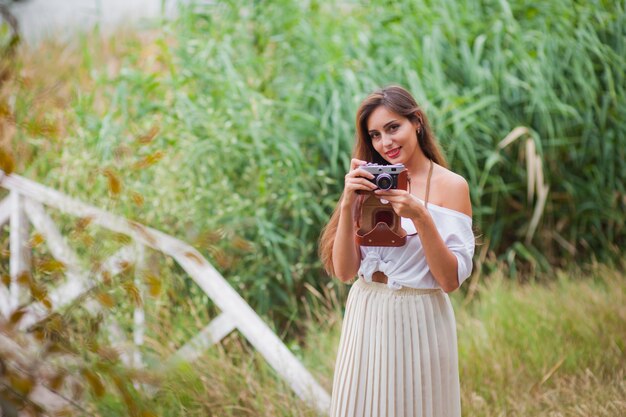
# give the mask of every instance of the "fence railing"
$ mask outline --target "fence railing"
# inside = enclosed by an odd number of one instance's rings
[[[222,312],[175,353],[171,359],[192,361],[210,346],[219,342],[234,330],[238,330],[288,384],[300,398],[324,414],[329,412],[330,396],[268,326],[210,263],[192,246],[167,234],[68,197],[57,191],[15,174],[7,175],[0,171],[0,186],[11,192],[0,204],[0,227],[10,221],[10,283],[8,287],[0,285],[0,314],[8,317],[21,304],[28,294],[22,294],[18,279],[23,273],[29,273],[31,253],[29,229],[31,225],[44,239],[52,256],[64,265],[66,281],[49,293],[45,305],[41,302],[34,302],[27,306],[18,326],[23,329],[43,318],[52,309],[61,309],[94,287],[105,274],[110,277],[120,273],[126,264],[142,264],[145,248],[151,248],[173,258]],[[132,242],[123,247],[101,264],[96,272],[83,270],[77,255],[67,243],[56,224],[45,209],[52,208],[76,217],[89,219],[90,223],[130,237]],[[108,326],[109,336],[120,346],[124,346],[122,358],[128,366],[141,366],[140,348],[142,344],[147,320],[143,307],[136,306],[133,315],[133,342],[126,341],[124,333],[113,319]],[[86,307],[93,311],[101,307],[98,302],[90,301]]]

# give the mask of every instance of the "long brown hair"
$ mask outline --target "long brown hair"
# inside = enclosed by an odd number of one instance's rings
[[[356,127],[355,144],[352,157],[361,160],[387,165],[388,163],[374,148],[367,127],[367,123],[370,116],[377,107],[383,106],[390,111],[405,117],[420,127],[417,131],[418,145],[427,158],[442,166],[447,167],[447,163],[438,145],[435,137],[431,129],[426,116],[411,94],[403,88],[398,86],[390,86],[374,92],[364,99],[356,112]],[[332,259],[332,251],[339,220],[339,207],[344,194],[342,194],[328,223],[323,230],[319,242],[319,255],[326,271],[330,275],[334,275],[334,269]]]

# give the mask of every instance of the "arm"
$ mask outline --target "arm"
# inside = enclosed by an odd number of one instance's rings
[[[373,175],[357,168],[366,162],[355,159],[352,159],[350,172],[345,177],[345,182],[343,198],[340,204],[340,216],[332,251],[332,261],[335,274],[341,281],[346,282],[352,280],[357,273],[360,263],[360,250],[354,239],[355,230],[354,229],[353,206],[357,197],[356,191],[361,190],[370,191],[376,189],[375,185],[365,178],[373,178]]]
[[[431,272],[441,287],[446,292],[451,292],[455,290],[459,287],[458,274],[458,262],[456,257],[445,244],[436,227],[430,213],[426,213],[412,219],[420,237],[427,262]]]
[[[360,254],[358,246],[355,241],[354,236],[355,231],[353,218],[352,207],[342,201],[340,208],[340,213],[339,222],[333,246],[333,250],[332,257],[335,274],[342,282],[346,282],[352,279],[357,273],[360,261]]]
[[[451,292],[459,287],[458,268],[458,261],[455,255],[445,244],[429,212],[416,197],[403,190],[390,190],[385,192],[376,191],[376,194],[390,201],[397,214],[404,217],[411,218],[421,239],[426,259],[431,272],[442,289],[447,292]],[[446,182],[445,187],[449,190],[448,197],[444,203],[445,207],[464,213],[471,216],[471,204],[467,182],[461,177],[456,175]]]

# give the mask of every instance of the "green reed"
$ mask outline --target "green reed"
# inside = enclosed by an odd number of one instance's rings
[[[502,259],[512,275],[527,276],[575,261],[618,259],[624,242],[626,113],[624,69],[626,62],[624,3],[560,1],[533,4],[503,1],[383,2],[279,1],[250,3],[236,0],[182,8],[175,22],[159,22],[143,34],[111,37],[85,36],[71,47],[48,47],[64,58],[46,58],[45,45],[22,60],[17,83],[2,99],[11,104],[18,128],[13,137],[19,172],[66,192],[175,235],[198,246],[257,310],[288,326],[302,312],[301,299],[307,295],[305,284],[326,284],[316,253],[317,237],[340,193],[354,138],[354,114],[360,100],[373,89],[393,82],[410,88],[423,106],[454,170],[469,180],[479,243],[476,260]],[[525,128],[504,147],[502,142],[517,126]]]

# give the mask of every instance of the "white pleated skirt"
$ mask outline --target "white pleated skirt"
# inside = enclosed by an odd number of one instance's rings
[[[393,290],[381,283],[367,283],[359,278],[349,291],[334,375],[330,417],[461,417],[456,328],[454,314],[448,295],[440,289],[409,289]]]

